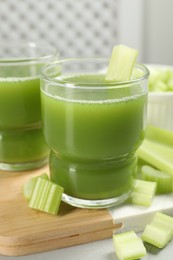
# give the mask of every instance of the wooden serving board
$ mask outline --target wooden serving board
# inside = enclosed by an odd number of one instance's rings
[[[12,172],[0,171],[0,254],[4,255],[13,256],[26,255],[70,246],[108,238],[112,236],[113,230],[121,227],[121,223],[118,224],[114,223],[113,219],[108,210],[96,210],[80,209],[72,207],[62,202],[57,216],[55,216],[40,212],[29,208],[27,200],[23,197],[22,190],[22,186],[30,177],[35,176],[48,171],[48,166],[46,166],[36,171],[16,172]]]

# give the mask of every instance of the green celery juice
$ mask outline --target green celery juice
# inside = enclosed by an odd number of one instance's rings
[[[52,95],[47,93],[42,89],[41,94],[43,123],[44,133],[46,141],[51,151],[50,160],[50,174],[53,181],[64,187],[65,193],[70,196],[83,199],[98,200],[116,197],[129,192],[132,187],[132,176],[136,168],[136,161],[135,152],[141,143],[144,137],[145,123],[145,116],[147,101],[147,91],[141,93],[133,94],[133,88],[119,88],[115,95],[112,89],[106,89],[106,84],[104,85],[104,75],[97,75],[87,74],[89,75],[69,76],[65,79],[66,83],[70,82],[85,88],[85,83],[100,83],[105,86],[104,91],[98,90],[96,95],[92,89],[86,94],[79,91],[76,95],[71,88],[67,88],[65,97],[60,94]],[[138,83],[135,83],[134,90],[139,89]]]
[[[40,87],[40,79],[37,77],[34,78],[30,77],[17,78],[13,77],[5,78],[0,78],[0,162],[3,163],[8,164],[28,163],[40,160],[42,160],[47,157],[49,151],[43,137],[41,122]]]

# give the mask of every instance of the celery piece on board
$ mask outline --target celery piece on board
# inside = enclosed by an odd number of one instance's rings
[[[141,172],[144,180],[148,181],[152,181],[157,183],[157,187],[156,192],[159,194],[170,193],[172,192],[173,180],[172,176],[162,171],[156,169],[148,165],[143,165],[141,168]]]
[[[129,81],[131,78],[132,73],[136,60],[137,54],[138,56],[138,51],[124,45],[117,45],[113,47],[113,48],[106,75],[105,80],[108,82],[120,82]]]
[[[127,260],[138,259],[146,255],[146,250],[141,239],[138,237],[134,231],[129,231],[127,232],[118,234],[114,234],[113,237],[113,242],[115,250],[115,252],[119,260]]]
[[[34,209],[49,213],[50,214],[56,215],[58,212],[61,201],[62,194],[64,190],[62,187],[48,180],[38,177],[29,203],[29,207]]]
[[[147,242],[159,248],[162,248],[166,246],[168,242],[172,239],[173,235],[173,217],[172,217],[160,212],[157,212],[152,221],[149,225],[146,226],[143,232],[141,237],[143,241]]]

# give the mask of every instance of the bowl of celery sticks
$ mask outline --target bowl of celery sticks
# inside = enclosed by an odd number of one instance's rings
[[[170,130],[173,130],[173,76],[173,66],[165,65],[147,64],[148,69],[150,70],[150,74],[148,87],[149,91],[148,100],[148,105],[147,124],[152,125]]]

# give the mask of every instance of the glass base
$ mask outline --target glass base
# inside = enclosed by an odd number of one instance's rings
[[[0,163],[0,170],[9,171],[23,171],[27,170],[36,169],[41,167],[48,163],[48,158],[43,158],[45,159],[33,162],[21,163],[7,164],[9,163]]]
[[[98,209],[107,208],[118,205],[122,203],[128,199],[130,194],[131,194],[131,191],[129,192],[117,197],[107,199],[95,200],[88,200],[76,198],[68,195],[64,193],[63,193],[62,197],[62,201],[63,201],[66,203],[79,208]]]

